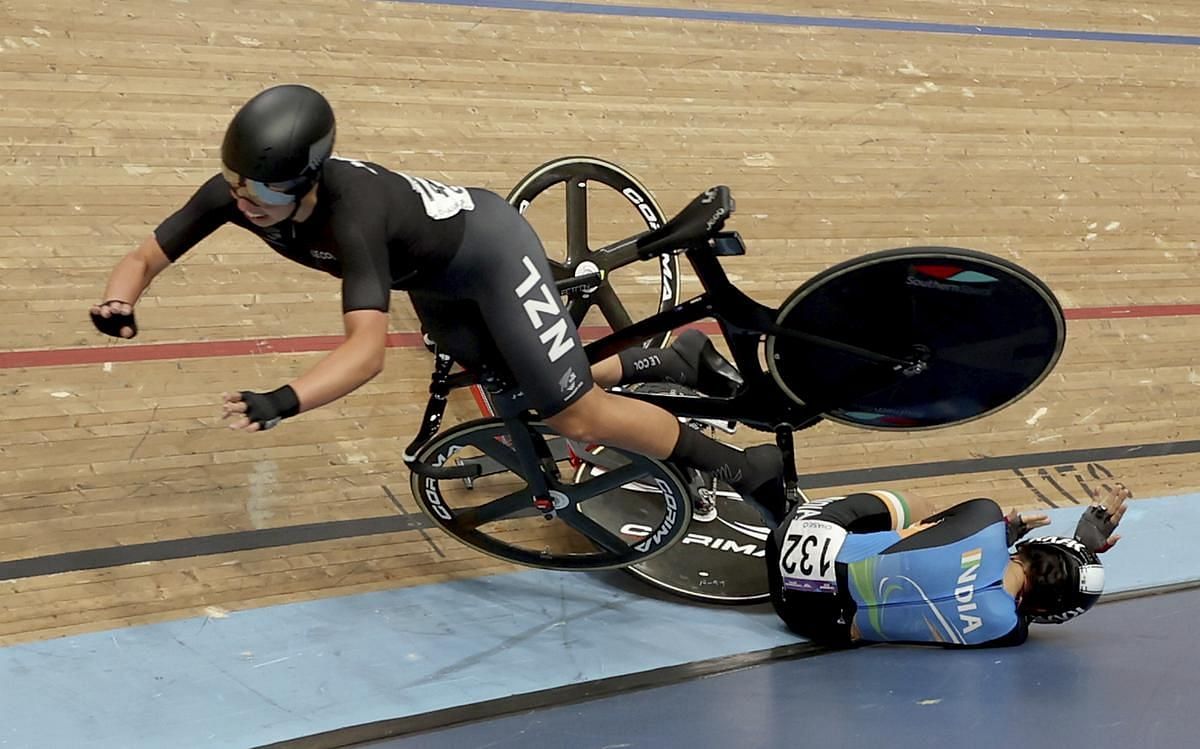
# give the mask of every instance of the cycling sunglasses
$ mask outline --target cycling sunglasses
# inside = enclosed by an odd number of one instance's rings
[[[269,184],[245,178],[223,166],[222,174],[229,185],[236,191],[243,189],[248,193],[246,197],[262,205],[275,206],[289,205],[295,202],[298,196],[289,192],[309,181],[309,179],[304,177],[278,183]]]

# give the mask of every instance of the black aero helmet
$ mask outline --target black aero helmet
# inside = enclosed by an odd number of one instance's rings
[[[318,178],[325,162],[332,154],[335,135],[335,118],[332,108],[323,95],[308,86],[289,84],[266,89],[248,101],[236,114],[228,127],[223,141],[221,153],[225,176],[234,186],[247,186],[255,197],[269,203],[285,204],[308,191]]]
[[[1026,570],[1035,577],[1031,588],[1021,601],[1020,611],[1037,623],[1063,623],[1089,610],[1100,598],[1104,585],[1104,568],[1097,555],[1075,538],[1056,536],[1045,536],[1024,541],[1015,547],[1017,552],[1025,551],[1025,557],[1030,563]]]

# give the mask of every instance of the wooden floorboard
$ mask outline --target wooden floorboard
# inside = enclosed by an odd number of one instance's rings
[[[1191,454],[1101,458],[977,471],[980,460],[1068,451],[1110,456],[1115,448],[1190,441],[1200,430],[1197,305],[1200,301],[1196,206],[1200,204],[1200,65],[1193,45],[1073,40],[516,11],[352,0],[323,0],[292,6],[258,0],[184,3],[0,0],[0,329],[6,349],[35,351],[342,334],[338,282],[285,261],[243,231],[224,227],[160,277],[137,307],[141,333],[135,343],[103,340],[86,319],[112,266],[217,170],[220,135],[236,107],[267,84],[300,80],[323,89],[339,112],[339,152],[418,174],[507,193],[526,173],[548,159],[580,153],[616,161],[643,180],[668,214],[714,183],[730,185],[739,205],[733,222],[751,250],[726,264],[737,284],[766,304],[777,304],[819,270],[869,251],[907,245],[966,245],[1015,261],[1044,279],[1069,311],[1097,307],[1182,305],[1172,316],[1071,320],[1063,360],[1037,391],[1005,411],[949,430],[884,434],[827,422],[797,435],[797,465],[805,476],[952,461],[945,474],[890,486],[934,508],[980,494],[1017,507],[1066,506],[1085,499],[1086,487],[1122,479],[1141,496],[1189,494],[1200,485]],[[352,521],[398,515],[389,492],[416,513],[401,453],[421,418],[431,358],[420,348],[394,348],[382,375],[353,395],[258,436],[221,429],[220,392],[277,387],[317,362],[320,352],[0,368],[0,563],[68,553]],[[487,574],[512,569],[428,529],[326,540],[0,581],[0,645],[191,616],[235,615],[239,609]],[[846,5],[732,0],[624,0],[621,5],[1135,34],[1200,35],[1193,2],[1163,0],[1145,4],[956,0]],[[614,240],[637,228],[637,217],[619,196],[596,197],[592,235]],[[561,199],[547,194],[529,212],[552,257],[564,251]],[[617,278],[623,298],[642,311],[655,306],[654,266]],[[418,329],[410,304],[397,294],[390,314],[393,332]],[[451,403],[448,424],[474,417],[476,406],[462,393]],[[732,441],[751,445],[767,436],[743,429]],[[827,496],[874,484],[848,483],[819,490]],[[695,276],[684,267],[684,292],[697,292]]]

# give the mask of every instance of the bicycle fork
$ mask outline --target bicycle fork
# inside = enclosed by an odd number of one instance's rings
[[[783,476],[785,488],[786,513],[798,504],[808,502],[808,498],[798,484],[799,477],[795,465],[794,442],[794,427],[788,424],[782,424],[777,426],[775,431],[776,443],[781,451],[783,460]]]
[[[450,389],[449,382],[449,373],[454,363],[452,357],[438,352],[435,356],[435,364],[429,387],[430,398],[425,411],[420,429],[403,454],[404,461],[410,465],[414,463],[418,450],[435,435],[439,429],[444,415]]]
[[[526,419],[519,415],[503,417],[503,421],[511,441],[511,446],[517,457],[524,477],[528,482],[532,497],[532,504],[548,521],[557,517],[557,511],[567,506],[567,495],[551,490],[547,476],[557,476],[558,472],[554,456],[542,435],[529,427]]]
[[[435,356],[435,365],[429,388],[430,398],[418,433],[404,451],[403,459],[413,472],[438,480],[461,479],[469,483],[483,474],[483,466],[480,461],[469,459],[456,466],[426,465],[417,460],[417,453],[439,430],[445,411],[449,393],[452,388],[450,371],[454,363],[450,356],[438,352]],[[552,491],[546,476],[558,476],[554,457],[542,436],[534,431],[521,416],[503,417],[510,444],[518,459],[523,477],[527,480],[533,497],[532,504],[548,520],[557,517],[557,510],[566,507],[569,501],[564,493]]]

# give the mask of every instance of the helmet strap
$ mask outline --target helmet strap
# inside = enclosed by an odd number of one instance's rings
[[[315,180],[311,187],[303,195],[297,196],[297,199],[293,203],[293,208],[285,220],[290,221],[294,218],[299,211],[304,201],[316,190],[317,184]]]

